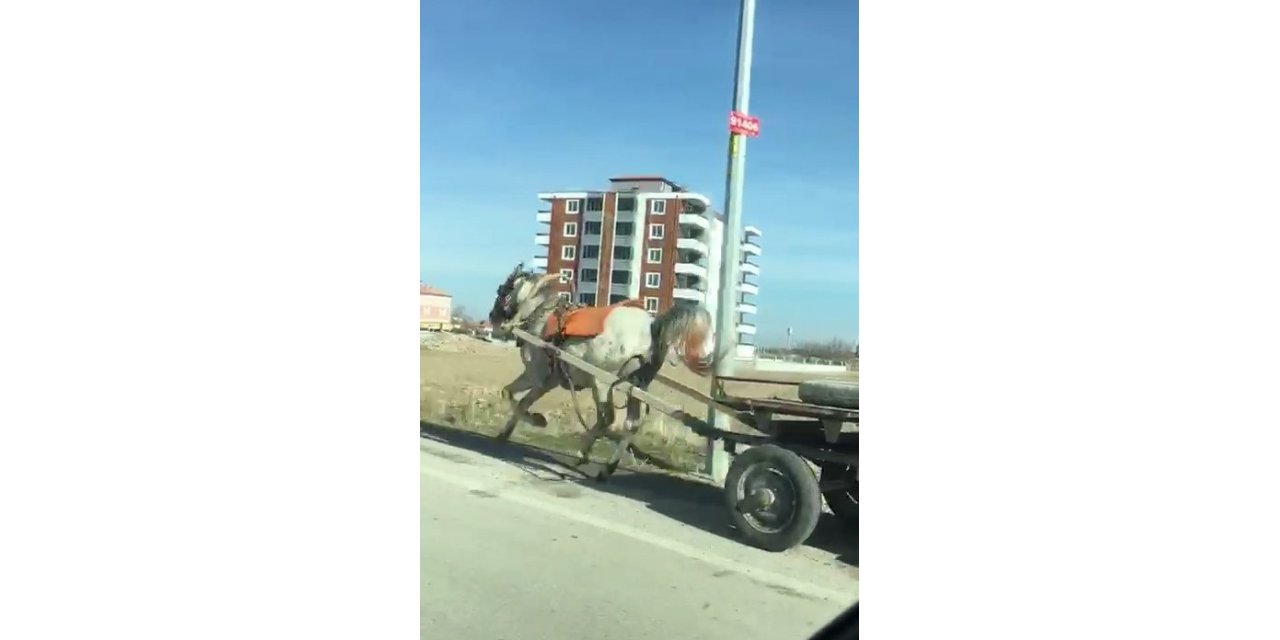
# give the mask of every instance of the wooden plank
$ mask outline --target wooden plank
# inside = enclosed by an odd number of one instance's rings
[[[666,376],[660,373],[658,373],[655,379],[665,385],[673,389],[702,402],[710,404],[715,401],[709,395]]]
[[[773,384],[787,386],[800,386],[801,382],[779,380],[771,379],[730,376],[717,376],[717,379],[725,381]]]
[[[788,400],[750,398],[746,397],[726,396],[718,401],[718,404],[740,410],[751,411],[769,410],[777,414],[815,418],[823,418],[842,419],[853,422],[858,420],[859,411],[840,407],[830,407]]]

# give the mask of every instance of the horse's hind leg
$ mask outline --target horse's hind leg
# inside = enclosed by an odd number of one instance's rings
[[[614,408],[611,399],[611,393],[609,387],[593,382],[591,389],[593,401],[595,405],[597,419],[595,425],[584,434],[580,451],[579,464],[584,464],[589,461],[590,452],[598,438],[605,433],[615,420]]]
[[[596,476],[598,480],[604,481],[615,472],[624,454],[629,450],[631,441],[638,432],[643,422],[641,413],[642,405],[641,401],[633,396],[628,396],[627,411],[623,426],[623,436],[616,446],[613,454],[603,470]]]

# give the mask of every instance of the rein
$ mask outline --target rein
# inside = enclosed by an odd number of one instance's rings
[[[580,406],[580,402],[577,393],[578,389],[574,385],[572,373],[563,360],[557,356],[555,351],[548,349],[546,353],[568,387],[573,403],[575,413],[584,430],[590,431]],[[564,333],[566,324],[565,320],[569,312],[585,305],[566,300],[562,297],[557,296],[554,309],[551,311],[555,314],[557,325],[556,334],[553,338],[553,343],[558,347],[563,344],[565,337]]]

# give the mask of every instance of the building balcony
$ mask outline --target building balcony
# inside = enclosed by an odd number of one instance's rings
[[[710,225],[708,218],[703,215],[685,213],[679,214],[679,225],[687,227],[691,227],[705,230],[709,229]]]
[[[752,225],[746,225],[743,230],[745,236],[750,237],[758,237],[762,235],[761,231],[756,227]]]
[[[534,242],[536,245],[543,246],[549,246],[550,242],[550,238],[549,234],[541,233],[535,235]]]
[[[745,274],[752,274],[758,276],[760,272],[759,266],[748,262],[743,262],[740,266],[740,271]]]
[[[742,334],[756,335],[757,329],[755,325],[746,323],[740,323],[737,328],[738,332]]]
[[[676,279],[673,286],[676,288],[696,290],[705,292],[707,288],[707,280],[693,276],[677,274]]]
[[[743,242],[741,246],[742,252],[745,254],[759,256],[761,253],[761,248],[759,245],[752,242]]]
[[[693,276],[703,279],[708,278],[708,270],[706,266],[702,264],[690,262],[677,262],[674,266],[674,273],[679,274]]]
[[[757,284],[746,282],[741,282],[738,287],[739,293],[754,295],[758,295],[759,289]]]
[[[532,266],[535,270],[539,270],[546,271],[548,264],[548,260],[547,256],[538,256],[533,258]]]
[[[702,303],[706,303],[706,296],[704,292],[696,289],[688,288],[681,288],[677,287],[672,290],[672,294],[674,298]]]
[[[757,314],[757,309],[756,305],[748,303],[741,303],[741,301],[738,305],[738,312],[746,314]]]
[[[676,244],[677,248],[681,250],[693,251],[702,255],[708,255],[710,252],[707,244],[702,239],[682,237],[677,239]]]
[[[709,206],[709,201],[706,197],[695,194],[688,194],[683,200],[682,204],[683,206],[682,212],[688,214],[705,214]]]
[[[551,223],[551,211],[539,211],[536,215],[537,222],[542,223]]]

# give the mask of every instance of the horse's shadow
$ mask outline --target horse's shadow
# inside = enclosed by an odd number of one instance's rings
[[[655,512],[692,527],[745,544],[731,526],[722,488],[696,479],[661,473],[636,472],[620,468],[605,482],[598,481],[592,474],[602,466],[596,462],[576,468],[572,456],[525,444],[511,442],[501,443],[487,436],[423,420],[420,424],[420,436],[506,462],[533,476],[535,482],[566,482],[628,498],[644,504]],[[832,515],[824,513],[816,529],[804,545],[833,553],[837,560],[851,566],[858,566],[858,533]],[[636,457],[659,467],[664,466],[663,460],[636,450]]]

